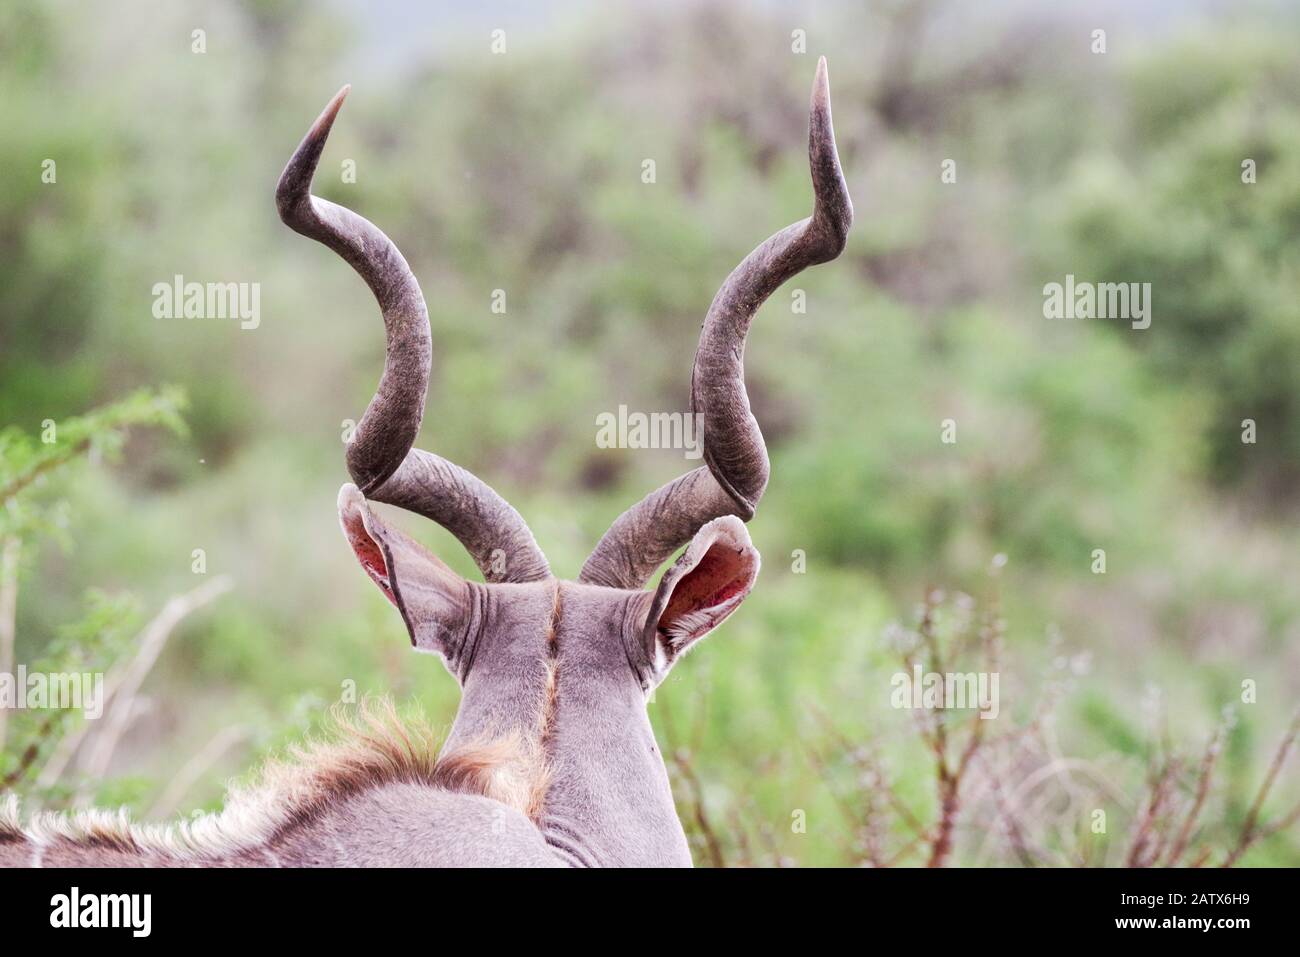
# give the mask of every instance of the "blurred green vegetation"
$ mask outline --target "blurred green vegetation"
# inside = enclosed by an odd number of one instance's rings
[[[0,169],[0,423],[28,435],[142,388],[177,382],[188,395],[187,434],[134,430],[119,460],[64,468],[25,492],[33,508],[67,503],[63,538],[23,530],[15,660],[42,661],[94,588],[153,607],[195,586],[194,550],[237,588],[185,622],[148,681],[148,716],[134,724],[92,797],[148,809],[183,765],[226,727],[255,729],[200,774],[182,807],[218,805],[224,780],[303,726],[351,680],[360,691],[418,698],[438,720],[451,721],[458,691],[434,660],[412,657],[397,616],[357,570],[335,527],[344,422],[362,411],[382,368],[383,332],[368,290],[341,261],[280,225],[271,196],[277,173],[312,118],[343,81],[355,86],[326,150],[316,190],[369,216],[400,244],[426,291],[435,344],[434,376],[421,442],[492,482],[527,518],[557,572],[571,576],[615,514],[692,463],[676,453],[597,449],[595,416],[614,409],[683,410],[699,321],[722,278],[763,237],[809,212],[805,104],[817,53],[829,57],[837,137],[857,215],[845,256],[781,288],[758,317],[746,355],[750,397],[771,449],[773,480],[751,532],[766,561],[747,606],[673,674],[650,709],[689,749],[707,801],[749,800],[790,860],[812,865],[855,859],[833,818],[836,792],[807,755],[827,716],[849,738],[880,742],[901,792],[926,813],[932,765],[887,697],[897,658],[881,636],[935,585],[985,596],[991,557],[1007,556],[998,584],[1008,648],[1003,710],[1025,720],[1056,657],[1088,652],[1090,672],[1059,705],[1057,733],[1068,750],[1141,768],[1151,744],[1137,729],[1144,688],[1162,687],[1179,741],[1198,749],[1249,678],[1260,691],[1233,728],[1226,805],[1239,821],[1300,690],[1300,550],[1296,550],[1300,467],[1300,21],[1270,5],[1152,25],[1118,20],[1106,56],[1088,53],[1089,27],[1066,14],[965,20],[955,5],[833,6],[784,14],[713,4],[509,25],[506,57],[474,32],[411,64],[357,66],[358,34],[344,14],[299,2],[178,3],[143,9],[20,0],[0,8]],[[1153,326],[1043,318],[1041,288],[1069,273],[1081,280],[1153,283]],[[261,283],[262,322],[154,319],[151,287],[180,273],[188,280]],[[451,536],[402,515],[398,520],[466,576],[476,573]],[[1300,862],[1294,831],[1259,845],[1247,863]],[[44,452],[7,434],[6,466]],[[809,55],[790,52],[793,28],[808,30]],[[807,834],[789,833],[793,808],[808,811]],[[957,443],[940,442],[942,420],[956,420]],[[194,28],[206,29],[207,52],[190,52]],[[945,158],[956,159],[957,182],[939,180]],[[495,289],[507,292],[507,314],[490,311]],[[1092,574],[1095,548],[1106,549],[1107,573]],[[1240,440],[1245,418],[1257,422],[1257,443]],[[1245,158],[1256,161],[1257,183],[1241,182]],[[641,182],[644,159],[655,159],[657,182]]]

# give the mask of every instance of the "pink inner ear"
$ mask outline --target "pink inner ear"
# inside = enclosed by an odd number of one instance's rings
[[[755,560],[751,550],[727,543],[716,542],[690,571],[676,585],[659,622],[658,628],[665,633],[673,631],[689,616],[700,626],[688,629],[693,634],[701,634],[715,626],[733,609],[736,604],[733,600],[747,592],[752,585],[755,575]]]
[[[392,588],[388,570],[382,549],[371,537],[365,526],[364,520],[359,509],[346,510],[342,517],[342,521],[346,536],[360,564],[367,574],[379,587],[391,603],[397,604]]]

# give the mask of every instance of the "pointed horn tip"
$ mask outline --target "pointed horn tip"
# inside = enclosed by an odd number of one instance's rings
[[[825,56],[821,56],[818,61],[813,87],[813,102],[817,105],[828,104],[830,96],[827,63]]]
[[[345,84],[331,99],[313,124],[308,136],[313,140],[327,136],[338,113],[351,89],[350,84]]]
[[[276,193],[276,202],[282,221],[292,226],[303,221],[309,215],[306,211],[312,177],[325,141],[340,108],[351,88],[349,84],[345,84],[332,98],[312,125],[285,167],[277,184]]]

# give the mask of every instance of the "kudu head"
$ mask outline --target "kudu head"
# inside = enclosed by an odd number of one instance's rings
[[[386,363],[377,391],[346,449],[346,463],[354,484],[344,485],[337,501],[343,531],[364,571],[400,613],[415,649],[438,654],[462,687],[462,701],[443,754],[511,739],[524,756],[530,797],[523,802],[553,848],[572,863],[690,864],[690,857],[646,711],[647,696],[682,655],[734,611],[755,583],[760,561],[743,523],[752,517],[768,482],[769,460],[746,394],[742,362],[746,334],[756,310],[782,283],[806,267],[833,259],[843,250],[853,211],[834,143],[825,59],[818,64],[811,100],[809,153],[815,202],[813,215],[776,233],[750,253],[724,282],[706,315],[692,374],[691,411],[702,417],[705,464],[658,489],[615,519],[573,582],[556,579],[521,515],[491,488],[462,467],[413,446],[423,415],[431,358],[430,328],[421,289],[400,251],[376,226],[347,209],[309,194],[313,174],[348,87],[334,97],[302,140],[280,178],[276,196],[280,217],[291,228],[332,248],[362,276],[379,302],[387,334]],[[372,502],[414,511],[448,529],[472,555],[486,581],[468,581],[381,517]],[[682,546],[686,549],[651,591],[644,589],[658,568]]]

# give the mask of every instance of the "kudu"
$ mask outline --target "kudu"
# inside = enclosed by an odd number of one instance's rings
[[[688,649],[734,611],[754,584],[760,561],[746,530],[768,482],[769,461],[743,382],[743,348],[755,311],[781,284],[805,268],[834,259],[844,247],[853,212],[834,142],[825,59],[819,61],[811,98],[809,153],[815,202],[813,214],[763,241],[727,278],[706,314],[692,373],[691,408],[702,417],[705,464],[658,489],[616,519],[572,582],[557,580],[520,514],[480,479],[441,457],[412,447],[421,425],[431,361],[430,327],[422,292],[404,257],[382,231],[352,211],[309,194],[313,174],[348,88],[326,106],[284,168],[275,196],[285,224],[335,251],[362,276],[379,302],[387,335],[386,364],[375,395],[346,448],[350,476],[337,501],[343,531],[365,573],[399,611],[415,649],[439,655],[462,687],[462,702],[439,756],[417,731],[371,708],[338,740],[276,767],[260,787],[234,794],[222,814],[166,829],[132,827],[121,817],[93,811],[69,818],[40,817],[21,827],[15,800],[0,817],[0,858],[16,863],[276,865],[691,865],[691,856],[647,714],[647,696]],[[467,581],[372,510],[371,502],[397,506],[431,519],[460,539],[487,581]],[[656,570],[683,544],[687,548],[651,591],[643,589]]]

